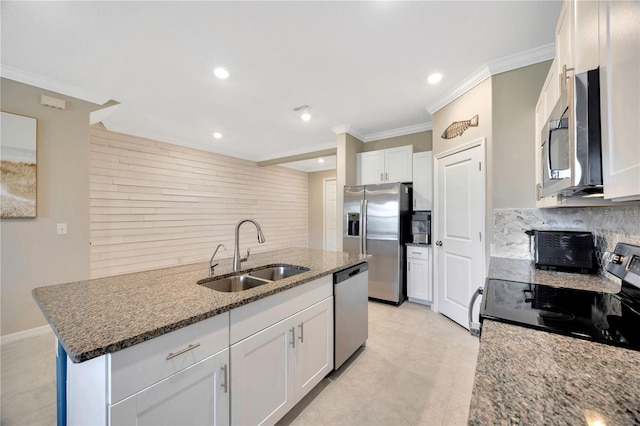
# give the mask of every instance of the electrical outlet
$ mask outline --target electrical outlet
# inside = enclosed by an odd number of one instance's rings
[[[61,223],[57,224],[57,234],[59,235],[63,235],[67,234],[67,224],[65,223]]]

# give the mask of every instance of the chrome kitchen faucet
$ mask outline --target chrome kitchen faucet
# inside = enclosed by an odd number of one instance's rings
[[[261,244],[265,242],[265,239],[260,226],[257,222],[251,219],[243,219],[238,222],[235,229],[235,245],[233,263],[233,271],[239,271],[241,267],[241,262],[248,260],[250,253],[250,247],[247,251],[246,257],[240,257],[239,252],[239,230],[241,225],[246,222],[250,222],[256,225],[258,242]]]
[[[217,267],[219,263],[217,263],[213,264],[213,260],[219,248],[222,247],[225,251],[226,249],[226,248],[223,244],[219,244],[213,254],[210,260],[209,267],[209,276],[212,276],[214,273],[214,269],[216,265]]]

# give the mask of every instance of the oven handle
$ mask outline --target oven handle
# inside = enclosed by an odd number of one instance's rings
[[[481,322],[476,330],[473,326],[473,321],[472,323],[473,315],[473,307],[478,296],[483,295],[483,287],[479,287],[474,293],[471,299],[468,311],[468,315],[469,329],[471,335],[479,337],[481,330]]]

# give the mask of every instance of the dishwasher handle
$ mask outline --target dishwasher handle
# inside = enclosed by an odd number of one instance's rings
[[[361,263],[338,272],[334,273],[333,278],[333,283],[338,284],[368,270],[368,262],[363,262]]]

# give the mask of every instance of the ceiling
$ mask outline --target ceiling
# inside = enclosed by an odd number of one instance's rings
[[[487,63],[552,43],[562,1],[452,1],[398,2],[394,1],[172,2],[15,2],[1,1],[1,47],[2,75],[102,104],[112,99],[120,104],[100,118],[107,129],[257,161],[261,161],[335,148],[338,127],[368,140],[390,133],[409,133],[430,128],[431,117],[427,108]],[[313,118],[305,123],[293,109],[306,103]],[[231,74],[227,80],[216,79],[211,70],[217,66],[225,66]],[[445,76],[438,85],[427,84],[427,77],[437,71]],[[214,140],[212,132],[220,132],[224,137]]]

